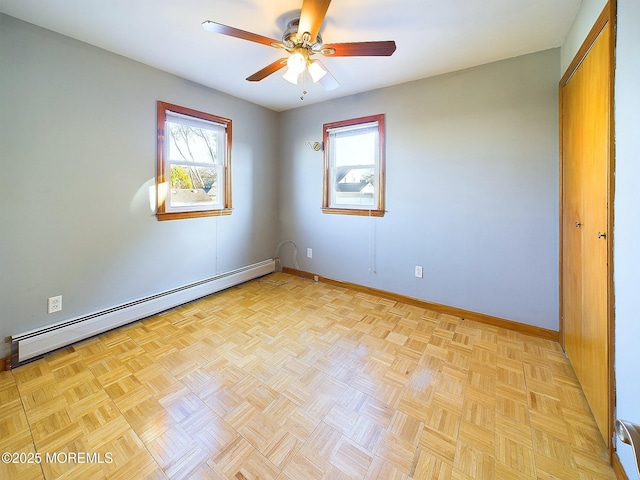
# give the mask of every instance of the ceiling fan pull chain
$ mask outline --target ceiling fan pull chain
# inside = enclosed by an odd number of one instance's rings
[[[300,100],[303,101],[304,101],[304,97],[307,93],[305,86],[306,80],[306,76],[304,70],[301,75],[302,81],[302,95],[300,96]]]

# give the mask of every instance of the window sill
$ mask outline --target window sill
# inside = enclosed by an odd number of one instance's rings
[[[325,214],[338,214],[345,215],[362,216],[379,217],[383,217],[386,211],[382,210],[371,210],[359,209],[337,208],[322,208],[322,212]]]
[[[227,209],[211,210],[198,211],[182,212],[158,213],[156,214],[158,221],[163,221],[172,220],[193,218],[208,217],[228,215],[232,214],[232,209],[228,208]]]

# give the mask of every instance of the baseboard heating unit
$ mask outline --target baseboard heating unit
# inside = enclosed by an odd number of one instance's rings
[[[118,327],[164,311],[239,284],[274,272],[276,264],[275,260],[268,260],[241,268],[190,284],[98,312],[29,331],[11,337],[11,358],[12,368],[26,361],[60,348]]]

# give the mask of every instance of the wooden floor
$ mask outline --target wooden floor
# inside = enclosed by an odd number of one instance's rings
[[[316,479],[614,479],[605,449],[574,374],[558,344],[375,297],[279,273],[266,278],[286,285],[254,281],[96,338],[0,375],[0,452],[16,453],[0,462],[0,479],[174,478],[311,480]]]

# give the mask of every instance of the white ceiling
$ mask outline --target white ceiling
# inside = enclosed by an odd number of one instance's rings
[[[388,40],[395,40],[398,50],[390,57],[323,57],[322,61],[340,83],[340,87],[327,93],[318,85],[308,85],[304,101],[300,100],[301,88],[286,82],[279,71],[260,82],[247,82],[245,78],[284,55],[282,50],[251,42],[204,31],[200,24],[206,19],[279,40],[287,20],[302,6],[301,0],[0,0],[0,12],[66,35],[277,111],[414,80],[560,46],[579,8],[580,0],[332,0],[321,33],[324,43]]]

